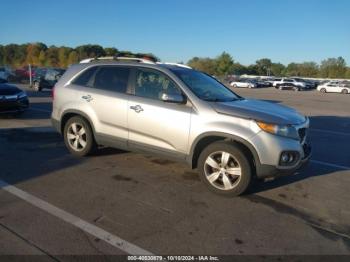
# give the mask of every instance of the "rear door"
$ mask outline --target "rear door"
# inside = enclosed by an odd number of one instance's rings
[[[160,71],[140,68],[134,70],[134,96],[130,96],[128,108],[129,147],[139,149],[153,150],[152,149],[166,153],[186,153],[188,149],[188,140],[189,136],[192,107],[188,104],[177,104],[164,102],[160,100],[160,94],[164,91],[178,94],[182,94],[181,89],[167,76]]]
[[[80,95],[82,100],[85,100],[85,104],[88,108],[89,114],[93,119],[96,137],[102,144],[107,141],[108,145],[112,144],[124,148],[127,144],[128,133],[127,128],[127,108],[129,95],[127,93],[130,74],[130,69],[127,67],[110,65],[102,66],[95,67],[93,75],[87,82],[84,89],[81,89]]]

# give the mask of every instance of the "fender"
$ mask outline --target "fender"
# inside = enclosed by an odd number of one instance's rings
[[[207,137],[213,137],[213,136],[217,137],[221,137],[233,140],[238,142],[242,144],[248,148],[252,154],[254,159],[255,164],[257,169],[261,166],[260,159],[256,150],[252,144],[246,140],[238,136],[232,134],[220,132],[206,132],[202,134],[196,137],[196,138],[192,144],[187,160],[187,162],[189,162],[192,166],[192,162],[194,155],[195,149],[199,141]]]

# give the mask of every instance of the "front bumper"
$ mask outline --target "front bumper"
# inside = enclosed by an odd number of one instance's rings
[[[291,175],[295,173],[307,165],[312,155],[312,150],[311,146],[305,143],[303,146],[304,156],[298,163],[298,164],[290,168],[284,168],[282,169],[275,166],[269,165],[261,165],[257,166],[257,177],[260,178],[265,178],[276,177],[286,175]]]

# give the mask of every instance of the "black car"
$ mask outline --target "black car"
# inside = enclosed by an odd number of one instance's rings
[[[24,111],[25,109],[29,107],[29,101],[26,93],[17,87],[13,85],[8,84],[6,80],[0,80],[0,113],[20,113]]]
[[[298,91],[305,90],[306,88],[306,87],[304,88],[294,85],[294,83],[288,82],[283,82],[285,83],[280,83],[276,84],[275,88],[281,90],[291,90]]]
[[[64,69],[54,68],[39,68],[35,70],[35,74],[32,81],[33,81],[32,88],[36,91],[41,91],[44,89],[52,89],[62,75],[63,75],[65,71]]]

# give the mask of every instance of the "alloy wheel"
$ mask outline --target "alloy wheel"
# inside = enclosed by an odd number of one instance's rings
[[[73,150],[78,151],[83,151],[87,144],[87,140],[86,131],[85,129],[81,124],[77,123],[72,123],[69,127],[67,131],[67,139],[70,146]]]
[[[204,170],[206,178],[210,183],[212,185],[217,188],[221,190],[230,190],[236,187],[239,183],[241,179],[242,171],[240,165],[233,155],[227,152],[222,151],[218,151],[213,153],[208,156],[205,162],[204,166]]]

